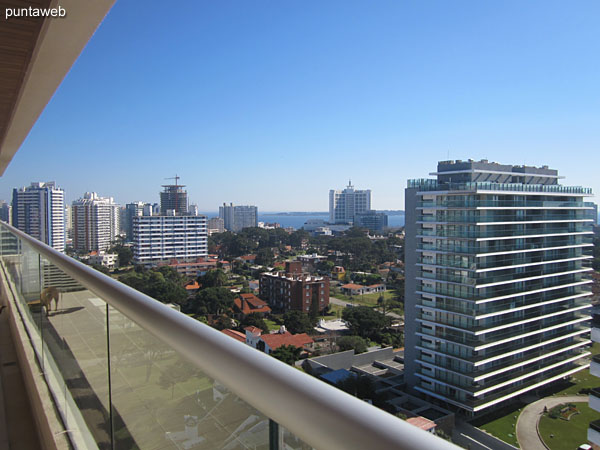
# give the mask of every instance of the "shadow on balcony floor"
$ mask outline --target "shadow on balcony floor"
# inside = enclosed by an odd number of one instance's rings
[[[0,448],[14,450],[33,450],[41,449],[35,422],[31,413],[31,409],[23,381],[10,331],[7,311],[3,311],[0,315]]]

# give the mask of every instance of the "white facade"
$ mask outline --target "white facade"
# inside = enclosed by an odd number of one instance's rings
[[[91,264],[96,264],[101,265],[110,269],[114,269],[116,267],[118,259],[118,255],[114,253],[105,253],[104,251],[100,251],[93,254],[89,256],[88,262]]]
[[[207,256],[207,239],[206,216],[149,216],[133,217],[133,250],[135,263],[150,265],[177,258],[180,262],[201,257]]]
[[[13,190],[13,201],[12,205],[13,225],[20,230],[49,245],[58,251],[64,252],[65,246],[65,216],[64,191],[53,182],[38,182],[22,188]]]
[[[244,228],[254,227],[258,227],[257,215],[258,215],[256,206],[246,205],[239,205],[235,206],[231,203],[227,206],[224,202],[223,206],[219,207],[219,216],[224,222],[224,226],[226,230],[236,232],[240,231]]]
[[[344,190],[330,190],[329,195],[329,205],[330,223],[337,224],[346,224],[353,223],[357,214],[363,213],[371,209],[371,190],[355,190],[350,181],[348,185]]]
[[[115,204],[112,198],[106,198],[100,197],[95,193],[86,193],[83,198],[73,202],[72,206],[73,238],[74,249],[82,251],[107,250],[115,240],[119,233],[119,216],[120,210],[119,205]]]

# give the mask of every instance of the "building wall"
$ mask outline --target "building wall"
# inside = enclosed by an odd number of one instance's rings
[[[133,250],[135,263],[140,264],[152,265],[161,262],[176,259],[181,262],[194,260],[198,258],[207,256],[207,243],[206,216],[147,216],[135,217],[133,223]]]
[[[354,225],[360,227],[366,228],[372,231],[382,233],[384,229],[388,227],[388,216],[384,213],[378,213],[372,210],[361,213],[357,213],[355,216],[355,220]]]
[[[256,206],[248,205],[234,205],[231,203],[228,205],[224,203],[223,206],[219,207],[219,218],[223,219],[225,229],[229,231],[238,232],[244,228],[257,227],[258,223],[257,219],[258,213]]]
[[[416,228],[417,212],[416,208],[417,202],[417,188],[407,188],[405,191],[405,237],[404,241],[405,245],[405,323],[404,327],[405,339],[405,356],[404,360],[405,368],[405,379],[407,386],[412,387],[417,384],[418,379],[414,376],[416,369],[416,315],[417,311],[416,306],[416,264],[417,260],[416,245]]]
[[[33,183],[29,186],[13,190],[12,213],[14,226],[24,232],[54,248],[55,250],[63,252],[65,247],[65,216],[64,191],[53,182]]]
[[[356,190],[350,183],[344,190],[330,190],[329,195],[329,205],[330,223],[337,224],[343,224],[354,223],[356,215],[371,210],[371,190]]]
[[[271,305],[284,311],[291,310],[296,310],[309,313],[313,304],[318,306],[318,310],[321,311],[327,307],[329,303],[329,278],[309,276],[305,274],[293,274],[281,272],[276,274],[266,273],[261,274],[259,291],[260,297]]]
[[[72,207],[73,237],[73,245],[76,250],[88,252],[92,251],[107,250],[112,246],[119,233],[119,205],[115,204],[112,198],[99,197],[96,193],[86,193],[83,197],[73,202]]]
[[[168,211],[174,211],[178,215],[186,215],[188,212],[188,203],[187,192],[181,188],[184,186],[176,185],[164,185],[164,191],[160,193],[160,215],[167,215]]]
[[[507,402],[524,392],[569,375],[583,368],[577,361],[585,356],[589,333],[588,321],[591,236],[589,210],[592,206],[583,200],[592,193],[589,189],[557,185],[558,173],[551,169],[501,165],[483,162],[439,163],[437,180],[411,180],[406,191],[406,318],[406,379],[409,386],[425,395],[447,402],[470,414],[478,414]]]

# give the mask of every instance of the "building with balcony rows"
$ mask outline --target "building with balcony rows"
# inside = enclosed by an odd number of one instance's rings
[[[517,166],[470,160],[439,162],[435,179],[409,180],[406,192],[406,322],[406,381],[412,390],[433,401],[441,402],[470,416],[498,407],[522,394],[573,374],[588,365],[590,288],[592,237],[590,211],[593,205],[585,200],[592,195],[591,189],[560,185],[558,171],[545,167]]]

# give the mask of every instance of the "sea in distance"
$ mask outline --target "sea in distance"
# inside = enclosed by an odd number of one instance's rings
[[[269,212],[261,213],[259,210],[258,219],[259,222],[272,223],[279,223],[283,227],[291,227],[295,229],[300,229],[308,219],[320,219],[326,221],[329,219],[329,214],[325,212]],[[391,228],[403,227],[405,223],[405,216],[403,211],[388,211],[388,226]],[[199,212],[209,218],[214,217],[218,217],[218,212]]]

